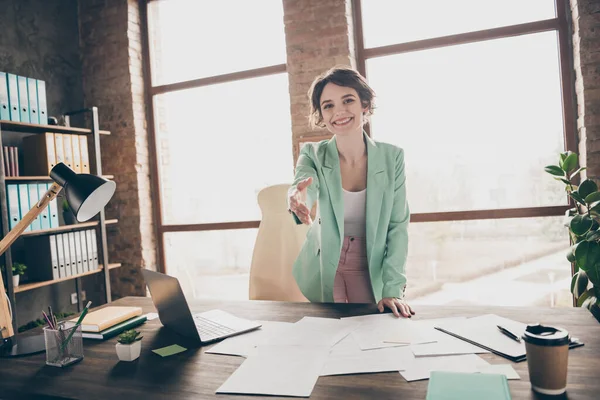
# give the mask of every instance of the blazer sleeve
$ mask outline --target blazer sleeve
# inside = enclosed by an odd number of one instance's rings
[[[292,185],[288,191],[288,210],[289,208],[289,197],[292,190],[296,188],[297,184],[301,181],[310,177],[312,177],[312,182],[307,189],[307,206],[310,210],[318,198],[319,186],[319,181],[317,173],[316,166],[314,159],[315,155],[315,148],[312,143],[308,143],[302,147],[297,161],[294,180]],[[296,215],[297,214],[292,213],[296,224],[303,224]]]
[[[403,298],[406,285],[406,281],[405,266],[407,258],[408,248],[408,226],[410,218],[410,213],[406,195],[404,153],[403,149],[399,149],[395,162],[395,173],[393,205],[386,240],[387,250],[383,259],[382,270],[382,276],[383,284],[382,297],[392,297]]]

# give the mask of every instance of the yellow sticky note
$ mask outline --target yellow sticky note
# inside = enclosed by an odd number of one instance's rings
[[[187,350],[187,349],[183,347],[176,344],[153,350],[151,351],[163,357],[165,357],[180,353]]]

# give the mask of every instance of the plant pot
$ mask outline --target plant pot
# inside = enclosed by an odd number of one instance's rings
[[[13,275],[12,280],[13,278],[13,287],[17,287],[19,286],[20,276],[21,275]]]
[[[69,210],[63,210],[63,219],[66,225],[73,225],[78,223],[78,221],[76,219],[74,214]]]
[[[120,361],[126,361],[128,362],[136,360],[140,356],[141,348],[141,341],[137,341],[131,344],[126,344],[116,343],[116,350],[118,357]]]

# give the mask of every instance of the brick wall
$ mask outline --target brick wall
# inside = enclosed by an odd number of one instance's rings
[[[307,98],[307,93],[314,78],[319,74],[336,65],[348,65],[356,68],[351,4],[349,0],[306,0],[302,1],[290,0],[283,0],[287,59],[292,125],[294,161],[297,157],[296,151],[298,139],[302,137],[324,135],[328,133],[325,129],[319,130],[313,130],[309,127],[308,120],[309,108]]]
[[[98,106],[101,128],[110,130],[112,134],[101,138],[101,145],[103,173],[114,175],[117,188],[115,195],[105,210],[107,218],[118,218],[119,222],[115,229],[109,230],[109,262],[120,262],[124,266],[111,272],[111,284],[113,296],[118,297],[126,295],[145,295],[146,291],[139,268],[156,269],[155,263],[156,245],[153,220],[150,181],[150,166],[142,67],[142,51],[138,2],[134,0],[93,0],[95,1],[79,1],[80,43],[82,62],[84,102],[86,106]]]
[[[596,0],[571,0],[571,7],[573,23],[573,44],[574,64],[576,79],[575,83],[578,108],[577,117],[577,125],[579,141],[579,152],[581,156],[581,164],[587,166],[587,176],[592,179],[600,180],[600,3]]]

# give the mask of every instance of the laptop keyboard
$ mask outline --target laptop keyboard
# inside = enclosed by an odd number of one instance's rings
[[[207,341],[227,335],[235,332],[235,330],[207,319],[200,316],[194,315],[194,321],[200,335],[201,341]]]

